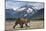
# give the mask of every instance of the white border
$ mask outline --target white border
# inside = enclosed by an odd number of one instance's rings
[[[4,11],[4,0],[0,0],[0,31],[4,31],[5,25],[5,19],[4,16],[5,18],[4,14],[5,16]]]
[[[0,31],[5,31],[5,0],[0,0]],[[32,30],[17,30],[17,31],[46,31],[46,26],[44,26],[45,29],[35,29],[34,30],[32,29]],[[45,0],[26,0],[26,1],[31,1],[31,2],[43,2],[46,3]],[[44,15],[45,20],[46,20],[46,9],[45,9],[45,11],[44,10],[45,14]],[[46,21],[44,21],[44,25],[45,25]],[[23,1],[24,1],[24,0]],[[45,4],[46,5],[46,4]],[[45,7],[46,8],[46,7]]]

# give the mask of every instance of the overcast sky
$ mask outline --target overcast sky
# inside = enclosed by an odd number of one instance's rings
[[[20,1],[23,1],[21,0],[6,0],[6,8],[9,8],[7,9],[12,8],[13,9],[14,8],[18,8],[27,4],[27,5],[31,5],[35,7],[33,8],[39,9],[44,8],[44,4],[41,2],[42,3],[36,2],[25,2],[27,1],[23,2],[19,2]],[[18,2],[17,2],[15,1],[19,1]]]

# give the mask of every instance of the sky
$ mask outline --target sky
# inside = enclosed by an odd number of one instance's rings
[[[22,0],[6,0],[6,9],[16,9],[21,7],[22,6],[27,5],[25,4],[35,6],[32,8],[36,9],[39,9],[44,8],[44,3],[42,2],[31,2],[23,1],[22,3]]]

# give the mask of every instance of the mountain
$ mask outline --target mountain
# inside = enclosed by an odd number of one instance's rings
[[[32,15],[36,13],[37,11],[37,10],[32,8],[35,6],[30,5],[26,5],[21,7],[18,9],[24,8],[26,8],[21,11],[19,11],[24,13],[23,18],[25,14],[26,16],[24,17],[32,18]],[[26,15],[26,14],[27,14],[28,15]]]
[[[11,9],[5,9],[5,14],[6,18],[13,18],[24,17],[25,14],[26,16],[26,17],[30,17],[34,12],[35,11],[30,4],[30,7],[29,5],[25,6],[27,5],[23,6],[15,10]],[[24,10],[24,8],[25,8],[25,9]],[[22,9],[23,9],[23,10],[22,11]],[[34,11],[33,12],[33,10],[34,10]],[[26,15],[26,14],[27,14],[28,15]]]
[[[39,10],[33,9],[32,7],[34,6],[28,5],[24,5],[26,6],[21,6],[21,7],[15,10],[13,9],[5,9],[5,18],[12,18],[12,19],[16,18],[25,17],[33,19],[38,19],[36,18],[40,19],[38,18],[43,18],[44,14],[44,8],[43,8]]]
[[[35,13],[32,17],[32,19],[44,19],[44,8],[41,9],[36,12],[38,13]]]
[[[25,13],[21,12],[17,12],[12,9],[5,9],[5,17],[8,18],[14,18],[17,17],[15,18],[19,17]]]
[[[8,18],[13,18],[13,15],[11,15],[15,13],[16,12],[12,9],[5,9],[5,17]]]

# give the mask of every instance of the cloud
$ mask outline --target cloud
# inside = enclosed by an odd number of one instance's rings
[[[20,7],[26,4],[27,3],[22,2],[18,2],[6,1],[6,8],[15,8]]]
[[[6,0],[6,8],[15,8],[23,6],[27,4],[27,5],[31,5],[35,7],[32,8],[36,9],[39,9],[44,8],[44,4],[43,3],[35,2],[20,2],[19,1],[23,1],[21,0]],[[16,1],[17,1],[18,1],[17,3]]]

